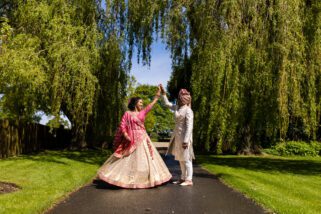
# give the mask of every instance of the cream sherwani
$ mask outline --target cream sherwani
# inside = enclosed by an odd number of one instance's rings
[[[175,128],[171,138],[170,144],[167,153],[175,156],[175,160],[182,161],[190,161],[195,158],[193,148],[193,139],[192,135],[193,129],[193,111],[189,106],[185,105],[179,108],[178,105],[174,105],[168,101],[166,95],[162,95],[165,105],[174,111],[175,119]],[[183,143],[188,143],[188,148],[184,149],[182,146]]]

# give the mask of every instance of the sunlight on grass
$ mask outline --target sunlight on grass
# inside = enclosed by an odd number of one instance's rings
[[[240,191],[268,209],[278,213],[289,213],[294,214],[311,213],[320,213],[321,207],[321,157],[314,158],[310,157],[282,157],[268,156],[264,157],[228,156],[208,156],[202,155],[198,157],[198,162],[206,169],[215,174],[226,184]]]
[[[36,155],[27,156],[27,155],[8,159],[0,160],[0,181],[12,182],[22,187],[22,190],[12,193],[0,195],[0,213],[40,213],[51,207],[53,203],[61,200],[66,193],[71,192],[91,180],[95,174],[98,168],[106,159],[109,152],[95,151],[72,152],[68,151],[47,151]]]

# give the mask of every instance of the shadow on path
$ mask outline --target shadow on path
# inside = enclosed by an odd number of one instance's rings
[[[175,185],[170,182],[161,186],[149,189],[140,189],[132,190],[115,187],[100,181],[94,180],[92,184],[85,186],[52,209],[46,212],[52,214],[74,214],[91,213],[95,214],[106,213],[111,214],[151,213],[159,214],[168,213],[185,214],[234,213],[258,214],[266,212],[262,208],[243,196],[243,195],[226,186],[219,181],[216,176],[210,174],[196,165],[194,168],[194,187],[183,187]],[[164,160],[173,176],[173,179],[178,179],[180,172],[179,165],[171,156],[165,156]]]

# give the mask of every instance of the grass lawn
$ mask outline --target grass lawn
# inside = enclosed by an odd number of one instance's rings
[[[23,188],[19,191],[0,195],[0,213],[40,213],[48,209],[56,202],[62,199],[68,193],[78,188],[92,179],[95,175],[98,168],[106,159],[109,155],[108,152],[98,151],[89,151],[80,152],[62,151],[46,151],[36,155],[25,155],[8,159],[0,160],[0,181],[15,183]]]
[[[289,213],[294,214],[311,213],[321,213],[321,157],[286,157],[266,156],[262,157],[252,156],[248,157],[244,156],[214,156],[199,155],[197,161],[201,166],[219,177],[226,184],[238,190],[262,205],[269,210],[278,213]]]

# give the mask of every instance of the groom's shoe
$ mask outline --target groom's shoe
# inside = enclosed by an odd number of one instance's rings
[[[183,186],[193,186],[193,182],[188,180],[185,181],[179,185]]]
[[[182,179],[180,179],[178,180],[173,182],[173,184],[180,184],[186,181]]]

